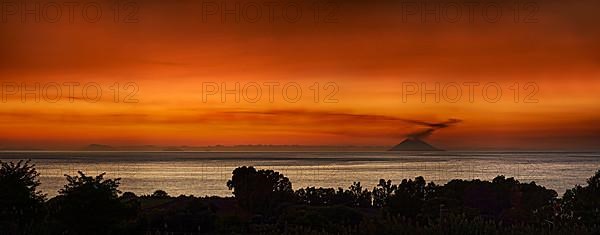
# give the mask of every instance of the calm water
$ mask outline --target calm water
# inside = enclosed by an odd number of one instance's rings
[[[64,174],[74,175],[79,169],[90,175],[106,172],[108,177],[122,177],[121,191],[132,191],[137,194],[149,194],[158,189],[166,190],[170,195],[190,194],[198,196],[211,195],[230,196],[231,192],[226,186],[226,181],[230,179],[232,170],[238,166],[251,165],[260,168],[276,170],[289,177],[295,189],[308,186],[337,187],[348,187],[355,180],[370,188],[374,187],[380,178],[390,179],[398,184],[401,179],[424,176],[426,180],[444,184],[450,179],[481,179],[490,180],[497,175],[504,175],[514,177],[523,182],[534,181],[539,184],[556,190],[560,195],[576,184],[582,184],[600,168],[600,153],[585,153],[531,152],[527,153],[489,152],[456,152],[426,153],[362,152],[353,153],[315,152],[0,152],[0,160],[32,159],[41,175],[41,190],[53,197],[66,182]]]

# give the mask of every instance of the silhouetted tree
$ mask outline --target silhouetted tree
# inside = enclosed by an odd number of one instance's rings
[[[297,190],[295,193],[297,198],[301,203],[312,206],[343,205],[353,207],[369,207],[371,204],[371,193],[367,190],[362,190],[362,187],[359,182],[355,182],[348,189],[338,188],[337,191],[332,188],[321,188],[309,187]]]
[[[349,188],[349,192],[353,199],[353,203],[352,206],[359,207],[370,207],[372,198],[371,196],[371,192],[370,192],[366,189],[363,190],[362,186],[361,186],[360,182],[354,182]]]
[[[147,208],[138,216],[139,222],[138,227],[155,232],[151,234],[187,234],[188,231],[191,234],[197,234],[202,231],[201,235],[214,230],[216,216],[204,199],[191,196],[185,196],[181,196],[168,198],[170,202]],[[146,200],[154,200],[158,198],[146,197]]]
[[[65,175],[68,182],[59,192],[59,195],[51,201],[54,211],[54,218],[57,226],[62,228],[66,234],[104,234],[119,233],[118,231],[124,227],[126,221],[135,214],[137,208],[133,207],[129,204],[123,203],[118,198],[120,178],[114,179],[104,179],[105,172],[95,177],[87,176],[79,170],[79,176],[73,176]]]
[[[463,180],[452,180],[445,185],[438,188],[432,197],[428,197],[436,199],[430,201],[426,208],[434,208],[442,204],[450,213],[459,214],[464,214],[471,217],[481,217],[487,219],[501,220],[506,223],[510,224],[521,223],[540,223],[544,220],[553,220],[554,208],[557,194],[554,190],[550,190],[535,184],[535,182],[527,183],[521,183],[513,178],[507,178],[503,176],[498,176],[491,181],[482,181],[477,179],[469,181]]]
[[[293,192],[289,179],[277,172],[270,170],[257,170],[252,167],[240,167],[234,170],[232,178],[226,184],[233,192],[239,205],[248,210],[240,212],[231,198],[199,198],[192,196],[169,197],[165,191],[159,189],[150,196],[137,197],[134,193],[128,192],[119,197],[120,179],[105,179],[103,174],[91,178],[79,171],[77,176],[66,176],[68,182],[58,195],[44,204],[44,195],[36,189],[39,175],[29,161],[16,163],[1,163],[0,174],[0,234],[141,234],[145,233],[268,234],[600,234],[600,171],[587,180],[587,185],[567,190],[562,199],[557,199],[556,192],[538,185],[534,182],[522,183],[513,178],[498,176],[491,181],[473,180],[453,180],[441,186],[426,182],[423,177],[417,177],[413,180],[407,179],[396,185],[382,179],[372,192],[363,188],[360,182],[355,182],[348,188],[323,188],[307,187]],[[371,206],[383,209],[367,208]],[[246,212],[260,213],[254,215]]]
[[[278,226],[299,225],[303,227],[322,231],[316,234],[356,234],[348,231],[344,232],[340,230],[340,226],[357,226],[363,219],[365,217],[360,210],[343,205],[323,206],[309,206],[303,205],[299,206],[294,206],[286,207],[283,213],[279,217]],[[295,233],[291,232],[287,234],[315,234],[305,232]],[[274,232],[270,234],[282,234]]]
[[[500,217],[504,222],[512,224],[517,223],[537,223],[552,220],[555,213],[556,197],[559,195],[553,190],[547,189],[538,185],[534,182],[526,183],[521,183],[517,180],[513,178],[506,178],[503,176],[498,176],[492,180],[491,186],[499,197],[501,208]]]
[[[162,190],[157,190],[153,193],[152,193],[151,197],[158,198],[168,198],[169,196],[167,192]]]
[[[300,189],[295,192],[296,196],[300,202],[307,205],[316,206],[323,206],[332,205],[336,203],[335,197],[336,193],[333,188],[322,188],[308,187],[304,189]]]
[[[397,187],[396,185],[393,185],[391,180],[385,181],[384,179],[380,179],[378,184],[375,188],[374,187],[372,192],[373,196],[373,206],[380,208],[384,206],[389,198],[393,195],[394,191],[396,191]]]
[[[290,201],[293,199],[294,193],[292,189],[292,185],[288,178],[281,174],[272,170],[257,170],[253,167],[248,167],[244,166],[236,168],[233,172],[232,179],[227,182],[229,189],[233,189],[233,193],[237,200],[240,206],[249,210],[259,212],[268,212],[275,206],[283,202]]]
[[[427,184],[423,177],[419,176],[414,179],[414,181],[410,179],[403,179],[401,183],[396,187],[394,193],[387,198],[386,207],[386,211],[394,215],[400,215],[413,218],[417,216],[421,212],[424,202],[430,194],[430,192],[436,187],[434,183]]]
[[[352,206],[354,199],[353,195],[351,194],[349,190],[344,190],[343,188],[339,187],[338,186],[334,199],[334,204],[350,206]]]
[[[587,180],[587,186],[583,187],[579,185],[576,186],[572,189],[567,190],[563,196],[562,201],[562,217],[568,220],[589,225],[600,225],[600,169],[595,174]]]
[[[139,197],[134,193],[132,192],[124,192],[121,196],[120,198],[123,199],[129,200],[131,199],[135,199]]]
[[[45,199],[45,195],[35,189],[40,185],[38,178],[40,174],[35,170],[35,165],[30,164],[30,160],[23,162],[22,160],[15,164],[12,162],[0,162],[0,231],[4,230],[13,234],[30,233],[30,229],[35,222],[43,207],[43,203]]]

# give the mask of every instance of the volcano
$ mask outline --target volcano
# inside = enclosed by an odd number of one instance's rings
[[[389,151],[444,151],[441,149],[436,148],[422,140],[417,138],[407,138],[399,144],[390,149]]]

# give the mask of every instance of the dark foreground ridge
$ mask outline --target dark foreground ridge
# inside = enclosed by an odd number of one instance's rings
[[[39,174],[29,161],[14,163],[2,163],[0,170],[0,234],[412,234],[600,234],[600,171],[587,180],[587,186],[578,186],[566,191],[560,199],[556,192],[534,183],[523,183],[511,178],[499,176],[490,181],[456,179],[441,185],[426,182],[424,178],[406,179],[397,184],[389,180],[381,179],[378,185],[371,190],[362,187],[359,181],[346,188],[322,188],[310,187],[294,190],[288,178],[278,172],[243,166],[233,170],[232,178],[225,184],[233,193],[234,197],[204,197],[184,196],[172,197],[160,189],[150,195],[136,195],[130,192],[119,192],[120,179],[105,179],[103,174],[96,176],[88,176],[81,172],[76,176],[66,176],[67,183],[57,196],[49,199],[36,189],[39,184]]]

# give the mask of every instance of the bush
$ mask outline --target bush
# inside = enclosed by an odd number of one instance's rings
[[[587,180],[587,186],[583,187],[578,185],[572,189],[566,191],[562,199],[562,218],[570,222],[581,223],[588,225],[600,225],[600,169],[592,177]]]
[[[316,206],[324,206],[337,204],[335,199],[336,195],[336,191],[332,188],[322,188],[308,187],[304,189],[300,189],[295,192],[296,196],[300,202],[307,205]]]
[[[30,164],[30,160],[24,162],[20,160],[17,164],[4,162],[0,162],[0,230],[8,231],[12,234],[21,234],[30,233],[33,226],[42,214],[43,207],[43,203],[45,199],[45,195],[35,189],[40,185],[38,178],[40,174],[35,170],[35,165]]]
[[[62,232],[69,234],[106,234],[117,233],[124,228],[128,219],[135,215],[136,208],[130,204],[122,203],[118,198],[120,179],[104,179],[104,173],[94,177],[86,176],[83,172],[78,172],[79,176],[73,176],[65,175],[68,182],[63,189],[60,190],[58,196],[51,200],[52,211],[55,224]]]
[[[289,179],[281,174],[271,170],[257,170],[252,167],[241,167],[234,170],[232,178],[226,184],[232,190],[236,198],[200,198],[189,196],[169,197],[165,191],[158,190],[150,196],[138,196],[129,192],[119,197],[120,179],[105,179],[103,174],[91,178],[79,171],[77,176],[66,176],[67,183],[57,196],[45,203],[45,196],[36,189],[39,184],[37,171],[29,161],[15,163],[1,163],[0,174],[0,234],[136,234],[144,233],[271,234],[525,234],[600,234],[600,171],[587,180],[587,186],[577,186],[567,191],[562,199],[558,199],[556,191],[547,189],[533,182],[521,183],[513,178],[498,176],[491,181],[473,180],[452,180],[444,185],[427,184],[424,178],[420,177],[394,185],[391,181],[380,180],[378,185],[371,191],[364,189],[357,181],[346,189],[321,188],[309,187],[293,192]]]
[[[319,231],[327,231],[333,233],[340,232],[335,230],[335,228],[340,226],[349,227],[358,225],[363,220],[363,214],[356,209],[346,206],[338,205],[336,206],[321,207],[307,206],[296,206],[288,207],[280,217],[278,224],[281,226],[288,225],[304,227]]]
[[[240,206],[251,211],[264,213],[271,212],[274,207],[284,202],[288,202],[292,201],[294,196],[291,183],[288,178],[281,174],[272,170],[257,170],[253,167],[248,167],[244,166],[235,169],[233,172],[232,179],[227,182],[229,189],[233,189],[233,193]]]
[[[428,200],[433,197],[433,193],[438,188],[434,183],[427,184],[423,177],[417,177],[413,180],[409,179],[408,180],[404,179],[400,184],[394,187],[392,186],[385,186],[394,189],[393,194],[387,195],[387,199],[384,204],[384,210],[394,216],[398,215],[412,218],[416,218],[419,214],[423,212],[424,203]]]
[[[153,193],[152,193],[151,197],[158,198],[169,198],[169,196],[167,192],[162,190],[157,190]]]
[[[161,205],[146,208],[139,214],[138,219],[140,221],[138,225],[138,230],[143,230],[157,232],[178,232],[182,231],[191,232],[209,232],[214,230],[215,220],[215,216],[214,212],[210,210],[209,206],[200,198],[179,196],[181,197],[167,199],[167,201]],[[155,200],[164,201],[165,199],[154,198],[153,197],[142,199],[146,202]]]

